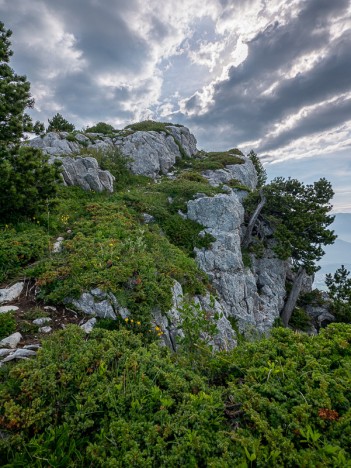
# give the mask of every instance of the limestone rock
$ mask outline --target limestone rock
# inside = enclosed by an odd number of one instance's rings
[[[19,307],[15,306],[11,306],[11,305],[9,306],[0,306],[0,314],[2,313],[6,313],[11,311],[15,311],[19,310]]]
[[[46,323],[50,322],[52,319],[49,317],[41,317],[43,318],[38,318],[34,320],[33,319],[33,324],[40,326],[44,325]]]
[[[228,183],[230,180],[235,179],[240,183],[250,189],[254,189],[257,184],[257,174],[253,164],[249,158],[243,157],[242,156],[243,164],[228,165],[224,169],[216,170],[208,170],[203,172],[203,176],[207,178],[211,186],[217,186]]]
[[[87,334],[91,333],[91,332],[96,324],[97,321],[95,317],[92,318],[88,320],[88,321],[81,325],[81,327]]]
[[[24,284],[24,282],[19,282],[8,288],[0,289],[0,304],[13,301],[19,297],[23,290]]]
[[[46,334],[51,332],[52,330],[53,329],[49,326],[42,326],[44,327],[40,327],[38,330],[39,333],[46,333]]]
[[[147,131],[138,131],[128,136],[123,138],[116,143],[123,154],[131,159],[130,166],[131,171],[135,174],[148,176],[154,178],[161,173],[166,174],[170,168],[175,164],[177,158],[181,158],[181,154],[177,145],[172,136],[163,132]]]
[[[88,293],[83,293],[79,299],[66,299],[65,302],[73,305],[78,310],[86,314],[96,316],[102,318],[116,319],[116,313],[118,313],[123,319],[129,317],[129,312],[127,309],[120,306],[115,296],[111,293],[105,292],[98,288],[94,288]]]
[[[180,144],[184,150],[184,151],[189,158],[198,152],[197,147],[197,142],[195,136],[191,133],[187,127],[167,126],[167,129]]]
[[[49,162],[53,163],[56,159],[62,162],[62,175],[65,184],[69,186],[75,185],[87,190],[92,190],[96,192],[101,192],[105,190],[112,193],[113,191],[114,176],[108,171],[101,170],[95,158],[91,157],[80,157],[74,158],[67,156],[68,157],[52,156]]]
[[[62,237],[58,237],[56,241],[53,246],[52,252],[55,253],[60,253],[62,250],[62,244],[64,240],[64,238]]]
[[[11,354],[10,354],[2,361],[3,363],[8,362],[15,359],[27,359],[36,355],[36,352],[28,349],[17,349],[16,351]]]
[[[5,338],[0,341],[0,348],[4,348],[9,347],[13,349],[17,347],[18,343],[21,341],[22,337],[22,335],[18,332],[16,332]]]

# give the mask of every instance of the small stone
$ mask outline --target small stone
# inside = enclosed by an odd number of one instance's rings
[[[28,349],[17,349],[14,353],[6,357],[2,362],[8,362],[15,359],[28,359],[28,358],[36,355],[36,352]]]
[[[15,306],[1,306],[0,309],[0,313],[6,313],[11,311],[15,311],[19,310],[19,307]]]
[[[60,253],[62,250],[62,245],[64,238],[62,237],[58,237],[56,241],[53,246],[52,252],[55,253]]]
[[[50,333],[52,330],[53,329],[49,326],[45,326],[38,329],[40,330],[37,330],[41,333]]]
[[[19,282],[8,288],[2,289],[0,289],[0,304],[4,303],[9,302],[18,298],[22,291],[24,286],[24,282]]]
[[[146,224],[152,223],[156,221],[155,220],[154,216],[151,215],[147,213],[142,213],[143,222]]]
[[[25,349],[33,350],[33,351],[41,348],[42,347],[38,344],[33,344],[29,345],[26,345],[22,348]]]
[[[49,311],[57,311],[56,307],[52,306],[44,306],[44,310]]]
[[[18,332],[15,333],[7,337],[0,341],[0,347],[6,347],[8,346],[13,349],[17,347],[18,343],[21,341],[22,337],[22,335]]]
[[[33,320],[33,324],[40,326],[45,324],[46,323],[50,322],[52,319],[49,317],[44,317],[40,318]]]
[[[90,319],[87,322],[82,325],[81,326],[82,329],[88,334],[92,331],[94,326],[95,326],[96,322],[96,318],[94,317]]]

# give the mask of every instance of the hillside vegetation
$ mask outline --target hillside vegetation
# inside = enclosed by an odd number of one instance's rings
[[[105,151],[89,148],[89,140],[104,144],[104,135],[116,135],[112,126],[101,122],[79,133],[59,113],[48,122],[59,144],[73,143],[82,151],[69,159],[73,163],[83,156],[103,175],[114,175],[114,191],[97,191],[62,185],[59,162],[49,166],[47,157],[40,149],[20,143],[25,129],[44,131],[41,123],[30,126],[24,110],[32,105],[27,78],[17,76],[8,64],[11,55],[8,29],[0,22],[0,116],[3,123],[0,133],[0,168],[4,176],[0,198],[0,294],[19,280],[24,288],[17,312],[13,299],[0,312],[0,465],[6,467],[256,467],[351,467],[351,324],[334,323],[309,335],[301,331],[306,324],[306,312],[295,306],[301,295],[303,274],[314,272],[324,244],[331,244],[336,236],[329,229],[332,188],[324,178],[309,187],[295,180],[279,178],[265,186],[265,172],[255,152],[245,158],[238,148],[221,152],[187,154],[180,140],[170,134],[169,124],[148,121],[134,124],[116,133],[133,137],[141,131],[171,139],[178,155],[170,173],[160,171],[154,179],[130,172],[129,160],[114,146]],[[264,334],[253,327],[243,330],[237,315],[224,314],[214,279],[231,271],[230,261],[236,264],[234,288],[223,291],[234,296],[251,284],[254,298],[270,297],[261,285],[273,264],[284,269],[282,297],[290,307],[284,318],[285,328],[280,327],[279,310]],[[90,330],[84,328],[88,318],[73,302],[92,291],[96,296],[113,298],[117,318],[97,318]],[[339,315],[349,320],[351,289],[347,271],[343,268],[329,280]],[[186,215],[190,205],[194,212],[204,200],[213,219],[219,219],[223,225],[207,228]],[[211,275],[200,269],[199,252],[212,261]],[[320,294],[309,292],[303,300],[323,304]],[[266,269],[255,277],[251,268],[261,260]],[[270,303],[251,314],[260,318],[269,312]],[[246,167],[250,165],[255,181],[244,180]],[[292,263],[291,277],[285,286],[287,262]],[[175,284],[182,290],[182,303],[174,295]],[[171,309],[174,321],[165,326],[163,321]],[[52,327],[39,326],[44,312]],[[19,338],[16,345],[5,340],[14,333]],[[225,347],[217,338],[220,333],[227,339]],[[176,127],[176,135],[184,136],[182,125]],[[166,330],[174,340],[171,344],[165,340]],[[225,216],[237,217],[237,225]],[[241,179],[230,177],[236,170]],[[68,131],[60,141],[62,128]],[[250,308],[245,294],[244,307]],[[210,249],[217,242],[216,253]]]

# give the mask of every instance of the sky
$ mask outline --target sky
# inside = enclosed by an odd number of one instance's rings
[[[45,122],[58,111],[78,129],[104,120],[119,129],[135,121],[150,119],[180,123],[190,128],[197,138],[199,148],[207,150],[224,150],[237,146],[244,152],[254,149],[261,158],[270,178],[280,175],[295,177],[308,184],[324,176],[331,181],[336,194],[333,201],[335,212],[351,212],[351,0],[147,0],[0,0],[0,19],[13,31],[12,46],[14,53],[10,64],[18,74],[25,74],[31,84],[31,92],[36,102],[32,117]]]

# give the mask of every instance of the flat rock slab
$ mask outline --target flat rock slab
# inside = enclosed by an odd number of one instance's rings
[[[2,313],[6,313],[11,311],[15,311],[19,310],[19,307],[15,306],[0,306],[0,314]]]
[[[22,335],[18,332],[15,333],[7,337],[0,341],[0,348],[4,348],[9,347],[13,349],[17,347],[18,343],[21,341],[22,337]]]
[[[0,304],[13,301],[13,300],[17,299],[23,290],[24,284],[24,282],[19,282],[8,288],[0,289]]]
[[[33,319],[33,324],[40,326],[41,326],[51,321],[52,319],[49,317],[41,317],[43,318],[38,318],[34,320]]]

